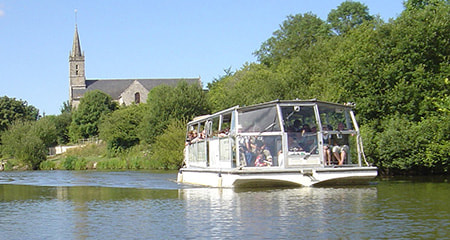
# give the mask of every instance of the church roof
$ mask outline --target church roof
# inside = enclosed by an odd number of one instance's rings
[[[163,78],[161,79],[86,79],[86,89],[73,89],[73,98],[77,99],[81,98],[85,92],[95,90],[99,90],[108,94],[112,97],[113,100],[118,100],[121,94],[135,81],[139,82],[143,86],[149,91],[153,88],[159,85],[164,84],[171,86],[176,86],[180,81],[185,81],[189,84],[201,84],[200,78],[183,78],[169,79]]]

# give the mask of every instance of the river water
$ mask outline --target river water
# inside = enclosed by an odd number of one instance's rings
[[[81,171],[30,171],[26,172],[0,172],[0,239],[448,239],[450,235],[449,178],[376,180],[365,186],[318,188],[256,189],[220,189],[180,185],[175,182],[176,173],[128,171],[121,172]]]

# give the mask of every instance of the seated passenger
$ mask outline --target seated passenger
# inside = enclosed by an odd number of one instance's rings
[[[288,147],[289,151],[293,152],[302,151],[303,149],[298,142],[297,139],[296,135],[290,134],[288,136]]]
[[[220,137],[224,137],[228,136],[229,132],[229,128],[228,128],[221,130],[218,135]]]
[[[194,143],[200,140],[199,139],[199,138],[196,130],[193,130],[191,134],[191,139],[190,143]]]
[[[332,149],[333,155],[338,161],[338,165],[343,165],[345,159],[346,159],[349,149],[349,140],[348,136],[349,135],[337,133],[339,134],[333,135],[332,140],[333,147]],[[341,121],[338,125],[338,126],[337,130],[340,131],[344,130],[345,126]]]
[[[323,148],[324,154],[323,152],[324,158],[324,163],[328,165],[331,165],[331,153],[330,149],[331,143],[331,138],[329,134],[327,133],[323,133]],[[324,132],[329,130],[328,126],[326,125],[322,128]]]
[[[313,151],[314,153],[317,148],[317,137],[315,132],[312,132],[312,131],[308,124],[304,124],[302,128],[301,135],[299,143],[301,147],[305,151],[312,153]]]
[[[293,125],[290,129],[291,132],[301,132],[302,128],[301,129],[301,124],[300,120],[296,119],[293,124]]]
[[[268,166],[272,166],[272,162],[273,158],[270,152],[263,141],[258,141],[257,144],[257,156],[255,160],[255,166],[257,167]]]

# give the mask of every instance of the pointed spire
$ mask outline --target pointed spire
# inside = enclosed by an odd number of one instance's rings
[[[79,57],[83,56],[81,49],[77,27],[77,25],[75,25],[75,31],[73,41],[73,43],[71,55],[73,57]]]

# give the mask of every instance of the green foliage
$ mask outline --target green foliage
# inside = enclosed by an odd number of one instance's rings
[[[87,168],[87,162],[85,158],[79,158],[75,156],[67,156],[63,164],[64,169],[69,170],[86,170]]]
[[[99,127],[100,137],[102,140],[106,141],[109,153],[113,155],[116,153],[121,152],[139,143],[138,130],[138,126],[142,121],[144,113],[144,105],[133,105],[119,109],[105,116],[101,123]]]
[[[33,169],[37,169],[42,161],[46,159],[47,148],[45,144],[45,133],[42,140],[38,134],[41,130],[41,126],[36,126],[31,122],[15,122],[2,136],[2,141],[3,145],[2,150],[4,155],[10,156],[15,158],[19,160],[23,163],[29,166]]]
[[[161,85],[152,89],[149,93],[143,121],[140,126],[139,137],[142,143],[153,143],[156,137],[162,133],[163,133],[169,123],[174,119],[182,120],[183,119],[191,119],[195,116],[206,114],[210,111],[206,100],[206,96],[202,88],[198,85],[190,84],[182,80],[176,87],[171,87],[167,85]]]
[[[66,144],[70,141],[69,134],[69,128],[72,121],[72,117],[71,112],[62,112],[61,114],[56,116],[54,120],[56,128],[57,142],[59,145]]]
[[[359,2],[348,1],[344,1],[336,9],[332,9],[328,15],[327,21],[329,22],[333,30],[338,34],[344,34],[348,32],[352,29],[360,25],[365,21],[369,21],[373,19],[373,16],[369,15],[367,6]]]
[[[103,116],[113,111],[117,108],[117,104],[113,102],[111,97],[109,95],[98,90],[94,90],[86,93],[81,99],[78,108],[72,111],[72,122],[69,128],[69,133],[71,141],[77,141],[78,139],[87,138],[98,135],[98,126]]]
[[[300,51],[304,50],[315,44],[319,39],[328,37],[330,33],[330,27],[322,20],[312,13],[307,13],[305,14],[289,15],[285,21],[281,25],[279,30],[276,30],[273,34],[273,36],[263,43],[259,50],[255,51],[254,54],[260,62],[268,66],[280,63],[284,59],[289,59],[296,55]]]
[[[32,128],[30,134],[32,134],[40,138],[45,146],[46,148],[54,146],[57,144],[57,132],[55,118],[54,116],[46,116],[33,123],[32,124]]]
[[[9,98],[6,96],[2,96],[4,97],[0,97],[0,132],[6,130],[9,125],[16,121],[32,121],[37,119],[39,112],[34,106],[30,105],[25,101],[19,100],[14,99],[16,98]]]
[[[121,158],[110,158],[110,159],[103,161],[98,162],[97,167],[97,169],[102,170],[124,170],[128,169],[128,165],[126,160]]]
[[[361,126],[367,158],[387,173],[448,173],[448,118],[449,108],[450,44],[448,37],[450,30],[450,5],[448,0],[410,1],[405,2],[406,9],[397,19],[393,19],[386,23],[369,15],[366,5],[356,2],[344,2],[329,14],[327,30],[331,28],[340,35],[329,36],[321,34],[319,21],[309,26],[317,31],[313,36],[322,36],[308,42],[307,25],[303,25],[313,14],[289,16],[271,38],[265,42],[255,54],[261,63],[246,63],[240,70],[223,76],[209,85],[208,100],[213,110],[217,111],[235,105],[246,105],[275,99],[316,98],[322,100],[337,102],[356,102],[357,117]]]
[[[186,122],[178,120],[174,120],[169,124],[167,128],[163,134],[157,137],[155,143],[152,145],[150,167],[153,169],[164,169],[166,170],[171,169],[173,170],[178,169],[182,166],[183,160],[183,152],[185,140],[186,128]]]
[[[394,116],[381,122],[381,127],[385,130],[377,133],[375,139],[376,149],[373,153],[379,158],[379,166],[384,170],[388,170],[392,173],[405,173],[426,174],[432,173],[437,174],[448,173],[449,169],[450,146],[449,142],[450,138],[448,134],[450,131],[450,118],[447,116],[435,116],[416,122],[411,121],[406,118],[398,116]]]
[[[51,160],[45,160],[40,163],[39,168],[41,170],[53,170],[57,169],[57,165],[55,161]]]

